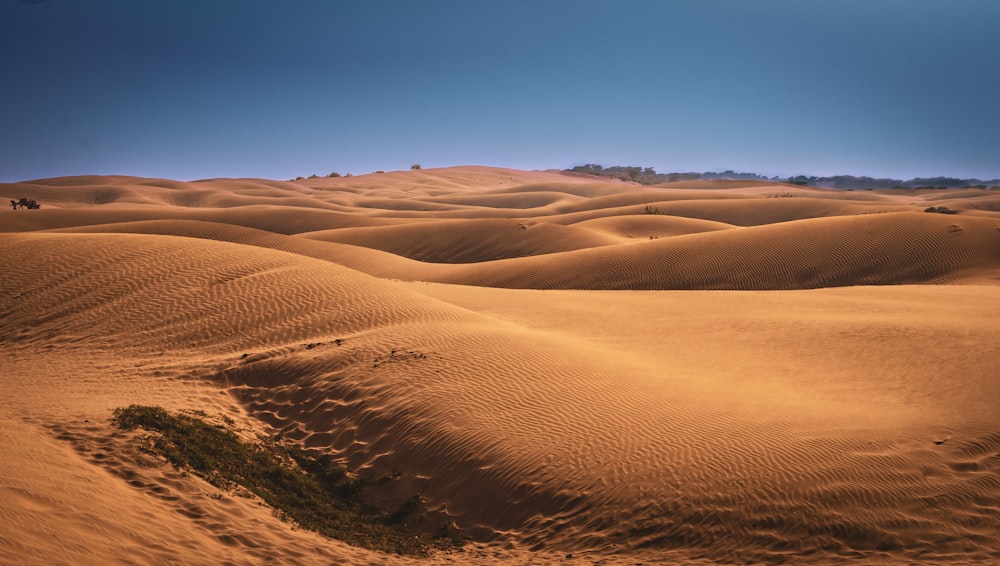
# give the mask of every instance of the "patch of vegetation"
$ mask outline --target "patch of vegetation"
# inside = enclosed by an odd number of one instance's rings
[[[650,215],[664,215],[668,213],[662,212],[657,207],[650,205],[646,205],[644,211],[645,214]]]
[[[595,164],[587,164],[568,169],[563,171],[581,174],[610,178],[647,185],[670,182],[705,179],[772,180],[767,177],[751,173],[736,172],[731,170],[720,172],[657,173],[653,167],[625,166],[617,166],[605,167]]]
[[[412,170],[418,170],[422,169],[422,166],[419,164],[412,164],[410,168]]]
[[[800,175],[784,177],[776,176],[770,177],[750,172],[739,172],[732,170],[719,171],[658,173],[652,167],[624,166],[618,165],[607,167],[596,164],[586,164],[563,170],[567,172],[610,178],[647,185],[690,180],[754,180],[789,183],[798,185],[840,189],[862,189],[939,188],[984,187],[989,184],[996,185],[1000,179],[984,180],[973,178],[965,179],[946,177],[915,178],[907,180],[848,175],[827,176],[823,177]]]
[[[932,206],[924,210],[924,212],[932,213],[947,214],[956,214],[957,211],[948,208],[944,206],[940,206],[936,207]]]
[[[362,501],[361,494],[366,482],[335,463],[328,455],[316,455],[270,438],[257,443],[245,442],[230,430],[184,414],[172,414],[160,407],[132,405],[114,410],[113,423],[123,430],[144,429],[152,433],[144,449],[165,458],[177,468],[190,470],[221,489],[232,489],[239,486],[255,494],[276,510],[283,519],[290,520],[305,528],[354,545],[391,553],[424,556],[431,548],[444,548],[456,545],[458,541],[446,528],[433,537],[417,530],[414,519],[418,519],[423,504],[419,493],[404,502],[398,509],[388,512],[367,507]]]

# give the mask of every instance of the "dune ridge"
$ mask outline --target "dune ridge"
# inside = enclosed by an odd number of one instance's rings
[[[569,289],[793,289],[857,285],[923,283],[975,277],[996,267],[1000,261],[1000,233],[994,219],[964,218],[956,221],[939,215],[896,213],[787,222],[759,227],[717,231],[659,239],[626,248],[600,248],[564,254],[559,258],[527,258],[468,269],[436,279],[441,282],[497,287]]]
[[[962,191],[944,202],[960,214],[928,214],[924,194],[850,193],[724,182],[649,188],[545,172],[454,168],[292,182],[210,180],[188,183],[120,177],[43,180],[1,188],[14,195],[42,186],[51,191],[41,211],[10,211],[0,237],[0,286],[8,299],[0,309],[3,443],[0,559],[13,562],[250,563],[587,563],[974,563],[1000,560],[994,544],[1000,521],[1000,397],[994,383],[1000,351],[1000,218],[980,204],[989,191]],[[420,492],[427,526],[452,524],[471,539],[464,549],[418,560],[358,549],[292,528],[249,499],[227,495],[158,461],[109,425],[111,409],[135,402],[229,418],[249,436],[269,431],[333,456],[366,477],[393,476],[384,497],[398,502]],[[85,205],[78,200],[80,187],[118,186],[131,202]],[[191,207],[163,195],[205,191]],[[685,215],[662,211],[685,202]]]

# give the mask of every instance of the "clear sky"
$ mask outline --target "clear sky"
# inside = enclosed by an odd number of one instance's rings
[[[1000,177],[1000,0],[171,0],[0,0],[0,182],[76,174],[123,174],[189,179],[216,177],[290,178],[300,175],[373,171],[472,164],[531,169],[564,168],[585,163],[652,166],[660,172],[734,169],[772,175],[831,175]]]

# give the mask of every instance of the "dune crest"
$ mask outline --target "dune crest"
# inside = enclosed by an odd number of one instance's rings
[[[647,187],[556,173],[460,167],[291,182],[225,179],[184,182],[124,177],[79,177],[0,185],[3,193],[39,199],[39,211],[9,211],[0,231],[0,285],[7,300],[0,312],[0,364],[6,387],[0,406],[2,429],[0,562],[375,563],[836,563],[848,561],[970,563],[1000,560],[995,541],[1000,521],[1000,397],[994,384],[1000,347],[1000,213],[990,209],[992,191],[836,192],[760,183],[710,182]],[[249,438],[268,432],[331,456],[364,477],[391,478],[380,498],[399,503],[419,492],[426,525],[452,525],[470,540],[463,549],[416,560],[352,547],[285,524],[254,500],[228,494],[141,451],[136,437],[117,432],[109,421],[112,409],[137,402],[230,422]],[[959,214],[925,213],[932,202]]]

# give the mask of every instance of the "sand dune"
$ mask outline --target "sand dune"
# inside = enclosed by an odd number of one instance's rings
[[[285,182],[258,180],[176,181],[93,177],[0,185],[0,194],[42,200],[41,211],[8,211],[0,232],[2,368],[0,490],[0,562],[21,563],[825,563],[974,563],[1000,561],[1000,392],[995,385],[1000,348],[1000,215],[989,208],[990,191],[849,193],[755,183],[688,183],[650,188],[578,176],[472,167]],[[470,539],[465,548],[420,559],[377,553],[294,529],[255,500],[226,493],[141,451],[135,438],[111,427],[111,410],[134,402],[228,418],[248,436],[269,431],[333,456],[365,477],[394,477],[380,497],[393,501],[421,493],[427,526],[453,523]],[[955,215],[923,213],[931,204],[961,211]],[[89,203],[103,190],[117,196],[106,204]]]
[[[981,277],[996,270],[1000,257],[1000,232],[995,219],[963,218],[917,213],[899,213],[874,216],[835,217],[733,230],[723,230],[650,241],[641,246],[605,247],[563,254],[559,258],[537,257],[507,261],[457,270],[435,280],[443,282],[485,286],[545,289],[794,289],[856,285],[918,283]]]
[[[648,238],[653,239],[665,236],[673,236],[691,234],[733,228],[734,225],[707,220],[665,215],[625,215],[598,218],[582,221],[573,225],[583,227],[624,240],[641,239]]]
[[[538,224],[504,219],[480,219],[476,220],[446,220],[435,222],[423,222],[401,225],[336,230],[305,234],[309,238],[349,244],[386,251],[401,256],[430,263],[467,263],[482,262],[511,257],[522,257],[604,246],[619,242],[616,238],[607,237],[589,230],[549,223]]]

